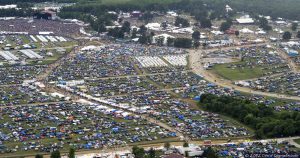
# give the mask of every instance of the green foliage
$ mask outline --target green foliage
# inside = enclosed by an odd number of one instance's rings
[[[210,19],[205,18],[201,20],[200,21],[202,29],[203,28],[211,28],[212,24]]]
[[[152,148],[150,148],[149,153],[149,158],[155,158],[156,156],[156,151]]]
[[[154,15],[150,12],[148,11],[144,13],[139,19],[140,20],[144,20],[146,24],[147,23],[150,22],[154,17]]]
[[[223,22],[220,27],[220,31],[226,32],[225,31],[229,29],[230,29],[231,25],[229,22]]]
[[[225,1],[233,8],[238,10],[239,11],[244,11],[252,13],[250,14],[261,15],[268,15],[274,18],[275,17],[280,17],[290,19],[299,20],[300,18],[300,9],[299,11],[300,5],[299,0],[248,0],[231,0],[229,1]],[[205,0],[208,1],[210,0]]]
[[[74,148],[70,148],[68,157],[71,158],[75,158],[75,149]]]
[[[25,17],[32,16],[34,14],[34,10],[33,10],[30,8],[25,8],[17,9],[13,8],[11,9],[0,9],[0,17]]]
[[[109,36],[111,36],[115,38],[120,38],[120,39],[124,38],[124,30],[123,32],[122,28],[116,27],[114,28],[109,30],[107,34]]]
[[[131,27],[130,29],[131,24],[127,21],[125,21],[122,26],[121,30],[124,32],[130,33]]]
[[[183,147],[189,147],[189,143],[185,141],[183,144]]]
[[[178,48],[191,48],[192,46],[192,40],[188,38],[176,38],[174,42],[174,46]]]
[[[167,40],[167,46],[171,47],[172,46],[174,45],[174,38],[172,38],[168,37]]]
[[[290,40],[292,36],[292,35],[289,31],[285,31],[283,35],[282,36],[283,40]]]
[[[216,153],[212,148],[213,147],[208,147],[208,148],[204,150],[204,152],[202,156],[208,158],[218,158],[218,157]]]
[[[200,38],[200,32],[196,30],[196,31],[193,32],[192,36],[193,40],[199,40]]]
[[[34,157],[37,158],[43,158],[43,155],[39,154],[38,154]]]
[[[240,34],[238,30],[236,32],[235,30],[235,35],[238,36],[240,35],[238,34]]]
[[[169,149],[171,145],[169,144],[171,143],[167,142],[165,143],[164,144],[164,148]]]
[[[292,23],[291,29],[294,31],[296,31],[298,27],[298,23]]]
[[[50,156],[50,158],[61,158],[60,152],[57,150],[58,151],[53,151]]]
[[[259,18],[259,27],[266,31],[268,31],[272,30],[272,27],[268,24],[268,20],[265,18]]]
[[[145,152],[144,148],[140,148],[136,146],[135,145],[132,149],[132,154],[134,154],[135,158],[143,158],[145,156]]]
[[[204,94],[201,96],[200,105],[205,109],[214,112],[226,115],[235,119],[255,129],[256,137],[260,138],[271,137],[285,137],[292,136],[300,134],[300,113],[294,112],[276,112],[270,107],[260,104],[257,105],[247,100],[242,100],[227,96],[220,96],[220,97],[210,94]]]
[[[178,27],[189,27],[190,25],[188,20],[180,17],[176,17],[175,24],[174,25]]]
[[[142,34],[139,38],[138,42],[141,44],[146,44],[150,43],[150,39],[149,36],[145,35],[147,34]]]
[[[200,45],[200,43],[197,39],[196,42],[195,40],[193,44],[195,48],[198,48]]]

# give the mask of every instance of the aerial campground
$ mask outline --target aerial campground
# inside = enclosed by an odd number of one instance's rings
[[[0,158],[300,158],[300,0],[0,0]]]

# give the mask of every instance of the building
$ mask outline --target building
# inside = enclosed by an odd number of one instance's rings
[[[178,152],[182,155],[184,155],[189,154],[187,155],[192,157],[195,156],[203,156],[201,155],[205,152],[202,150],[201,149],[201,148],[197,146],[192,146],[188,147],[181,147],[177,148]]]
[[[240,24],[253,24],[254,22],[254,21],[252,18],[251,19],[249,15],[246,15],[241,17],[236,19],[236,21]]]

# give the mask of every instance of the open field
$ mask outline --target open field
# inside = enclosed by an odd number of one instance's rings
[[[242,80],[254,78],[261,77],[265,72],[261,67],[249,68],[237,68],[233,69],[231,68],[227,68],[229,67],[227,66],[231,64],[217,64],[219,65],[215,65],[211,71],[222,77],[226,79],[233,80]]]

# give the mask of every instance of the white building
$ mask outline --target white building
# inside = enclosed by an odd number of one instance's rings
[[[236,19],[236,21],[240,24],[253,24],[254,22],[254,21],[252,18],[251,19],[249,15],[246,15],[241,17]]]

